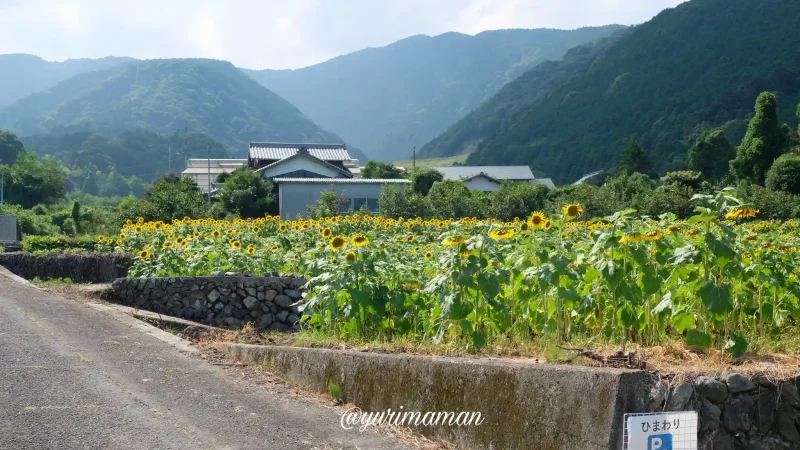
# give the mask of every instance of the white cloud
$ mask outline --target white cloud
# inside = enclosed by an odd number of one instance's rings
[[[411,35],[420,34],[434,35],[449,31],[457,31],[472,34],[489,29],[508,28],[572,28],[613,23],[632,24],[648,20],[662,9],[680,4],[683,0],[444,0],[231,0],[226,2],[213,0],[0,0],[0,53],[32,53],[53,61],[80,57],[131,56],[140,58],[203,57],[229,60],[237,65],[252,68],[291,68],[302,67],[369,46],[382,46]]]

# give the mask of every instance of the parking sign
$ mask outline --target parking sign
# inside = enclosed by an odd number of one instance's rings
[[[623,450],[697,450],[697,411],[662,413],[638,414],[625,414]]]

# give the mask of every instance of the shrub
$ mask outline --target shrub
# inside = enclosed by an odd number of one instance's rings
[[[66,235],[60,235],[58,236],[26,236],[22,242],[24,250],[32,253],[43,252],[61,251],[71,249],[76,249],[88,251],[94,251],[96,246],[97,240],[95,236],[82,236],[74,238]]]
[[[795,194],[800,194],[800,156],[791,153],[785,154],[775,160],[772,166],[768,171],[765,184],[767,188],[773,191],[780,191]]]

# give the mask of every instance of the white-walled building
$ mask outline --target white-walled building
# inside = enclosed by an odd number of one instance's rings
[[[248,164],[246,159],[213,159],[193,158],[188,160],[188,166],[182,173],[183,177],[193,178],[201,188],[204,194],[208,193],[209,189],[209,173],[211,185],[215,183],[217,176],[223,173],[229,173]]]
[[[537,179],[528,166],[448,166],[446,167],[432,167],[437,171],[441,172],[446,180],[451,180],[462,181],[468,189],[489,192],[499,189],[502,183],[507,181],[524,182],[535,184],[543,184],[550,188],[554,187],[552,180],[548,178]]]

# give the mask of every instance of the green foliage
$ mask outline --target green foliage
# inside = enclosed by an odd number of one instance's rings
[[[781,191],[793,194],[800,194],[800,156],[793,153],[783,155],[776,159],[767,173],[765,186],[772,191]]]
[[[456,33],[446,33],[435,37],[414,36],[382,48],[371,48],[345,55],[310,67],[293,70],[244,71],[265,86],[295,105],[324,128],[336,131],[355,146],[370,150],[370,158],[382,161],[410,158],[413,145],[419,146],[438,135],[509,82],[533,66],[561,59],[568,49],[608,35],[622,27],[614,25],[565,31],[548,29],[487,31],[473,36]]]
[[[15,164],[10,166],[0,167],[5,173],[6,182],[5,197],[6,201],[28,208],[40,203],[52,203],[64,197],[66,176],[64,168],[53,159],[47,156],[39,160],[34,152],[23,151],[17,156]]]
[[[17,138],[17,136],[10,132],[0,130],[0,165],[6,164],[7,165],[13,164],[16,160],[18,154],[24,151],[23,143]]]
[[[335,187],[331,185],[331,189],[321,193],[319,199],[314,203],[307,206],[307,215],[311,218],[329,217],[338,215],[348,213],[350,208],[350,201],[343,192],[340,197],[336,195]]]
[[[389,163],[383,163],[372,160],[369,160],[365,165],[361,172],[362,179],[398,179],[407,177],[405,171]]]
[[[144,195],[141,199],[130,197],[119,204],[119,220],[137,220],[140,216],[149,221],[162,221],[168,223],[175,219],[181,219],[185,217],[204,217],[208,215],[209,207],[201,189],[193,179],[179,177],[174,174],[169,174],[163,178],[156,181]]]
[[[774,161],[783,151],[787,140],[778,117],[778,107],[776,95],[768,92],[761,93],[756,102],[756,113],[750,123],[744,139],[737,150],[736,158],[730,162],[731,173],[740,181],[747,181],[758,184],[763,185],[768,171]]]
[[[288,102],[262,86],[228,62],[199,59],[161,59],[125,63],[106,70],[79,74],[46,90],[27,97],[0,111],[0,125],[21,135],[45,134],[62,129],[74,131],[95,130],[110,134],[141,128],[166,134],[187,127],[191,132],[203,134],[231,149],[243,153],[250,141],[309,142],[342,142],[341,138],[318,127]],[[160,147],[160,152],[165,153],[167,147]],[[178,158],[172,162],[180,167]],[[120,170],[129,165],[119,164]]]
[[[29,235],[22,240],[23,249],[31,253],[42,252],[61,251],[67,249],[76,249],[88,251],[93,251],[96,249],[97,239],[95,236],[86,236],[72,237],[64,235],[50,236],[37,236]]]
[[[427,197],[429,206],[429,215],[434,218],[445,219],[453,217],[466,217],[474,215],[474,210],[470,202],[471,193],[462,182],[454,180],[444,180],[433,185]]]
[[[429,217],[429,208],[425,196],[422,195],[401,185],[390,184],[383,187],[378,202],[379,212],[381,216],[394,218],[405,217]]]
[[[421,150],[421,157],[453,155],[477,147],[468,160],[468,164],[526,164],[543,171],[557,183],[572,182],[592,171],[609,167],[617,161],[628,137],[637,135],[659,173],[685,169],[686,152],[701,131],[730,123],[730,142],[739,144],[734,132],[752,113],[753,100],[764,90],[780,92],[781,104],[796,105],[800,100],[800,64],[800,35],[793,33],[800,10],[800,2],[765,0],[759,2],[758,14],[754,14],[751,0],[703,0],[685,2],[603,43],[572,49],[561,62],[542,64],[510,83],[497,95]],[[784,122],[797,124],[793,109],[783,108],[780,118]],[[609,89],[619,76],[630,73],[612,93]]]
[[[232,172],[221,189],[220,199],[226,212],[235,214],[243,218],[252,218],[261,217],[268,213],[277,214],[275,198],[273,192],[273,185],[260,174],[249,168],[239,168]]]
[[[490,206],[487,216],[494,217],[499,220],[506,221],[510,221],[517,217],[521,219],[525,219],[534,211],[543,210],[545,206],[545,201],[549,190],[546,185],[538,184],[533,184],[522,182],[510,182],[502,184],[500,189],[491,193],[490,198]]]
[[[735,151],[728,141],[722,128],[716,128],[703,133],[689,149],[687,157],[687,165],[690,170],[700,172],[705,179],[712,181],[720,180],[726,177],[729,171],[729,161],[735,157]]]
[[[703,180],[703,173],[696,171],[687,170],[687,171],[668,172],[661,180],[664,185],[671,185],[688,187],[694,189],[698,189],[701,187]]]
[[[621,174],[631,175],[635,173],[648,174],[651,172],[652,165],[649,159],[639,143],[635,138],[631,138],[628,143],[620,161],[619,170]]]
[[[81,224],[81,207],[79,201],[74,201],[72,207],[71,216],[75,229],[75,234],[80,234],[82,229]]]
[[[443,180],[443,174],[432,168],[419,168],[412,171],[409,178],[414,192],[424,196],[427,195],[430,189],[435,183]]]

